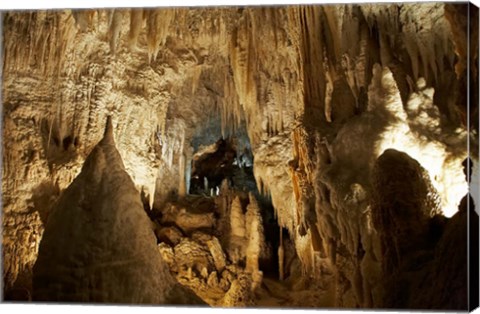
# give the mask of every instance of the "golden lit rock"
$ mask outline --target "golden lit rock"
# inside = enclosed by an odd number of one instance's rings
[[[467,156],[472,164],[471,192],[478,183],[478,8],[468,3],[367,3],[356,4],[231,7],[126,8],[44,11],[3,11],[2,123],[2,250],[4,299],[136,303],[189,302],[190,294],[182,298],[182,284],[211,306],[285,306],[371,308],[430,308],[466,309],[464,289],[447,299],[448,282],[463,283],[465,259],[447,257],[462,240],[458,233],[465,224],[460,208],[468,205],[469,184],[464,175]],[[125,266],[125,282],[115,281],[125,259],[132,262],[132,268]],[[434,278],[444,287],[425,286],[415,278]],[[413,245],[407,236],[399,238],[395,230],[416,238],[426,245]],[[113,126],[104,137],[105,120],[113,116]],[[398,270],[397,277],[385,276],[385,269]],[[452,270],[443,275],[440,262]],[[421,259],[417,275],[412,264]],[[394,288],[400,281],[405,289]]]

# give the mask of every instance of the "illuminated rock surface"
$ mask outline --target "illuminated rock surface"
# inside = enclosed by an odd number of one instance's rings
[[[81,302],[100,303],[187,304],[198,303],[199,299],[185,288],[181,289],[170,274],[158,251],[151,223],[143,209],[138,192],[124,168],[120,155],[115,147],[111,118],[108,118],[104,137],[88,156],[80,173],[62,195],[50,215],[40,245],[38,257],[33,269],[33,301]]]
[[[328,307],[436,307],[465,308],[463,291],[453,296],[451,301],[430,296],[439,291],[408,279],[411,270],[385,248],[386,244],[401,251],[407,260],[423,255],[425,276],[448,276],[434,279],[446,285],[454,274],[461,278],[466,266],[462,260],[442,256],[461,241],[458,208],[468,189],[461,164],[468,155],[466,142],[469,136],[473,169],[478,169],[478,90],[473,89],[467,98],[467,86],[478,86],[478,10],[465,4],[427,3],[353,4],[327,6],[178,8],[24,12],[6,12],[3,17],[3,162],[2,185],[3,276],[6,299],[31,299],[33,264],[43,261],[38,248],[48,225],[57,224],[58,234],[50,245],[68,244],[68,231],[87,241],[102,241],[103,237],[80,233],[81,222],[58,223],[58,205],[67,206],[70,191],[92,162],[86,156],[94,156],[108,170],[110,157],[123,160],[122,178],[128,178],[132,193],[118,196],[135,199],[141,222],[114,222],[113,227],[148,232],[174,277],[211,305],[305,306]],[[392,196],[413,194],[420,198],[408,204],[401,222],[392,219],[404,233],[409,222],[416,237],[432,236],[426,248],[398,242],[386,225],[376,224],[375,206],[380,204],[384,213],[396,213]],[[396,184],[381,162],[391,149],[399,152],[408,169],[422,169],[420,177]],[[108,185],[96,171],[90,184],[75,187],[102,199],[117,195],[112,187],[126,188],[112,177]],[[117,154],[105,155],[97,148],[107,116],[113,116]],[[392,303],[382,294],[394,280],[404,280],[406,294]],[[145,302],[164,299],[163,289],[153,288],[158,278],[147,278],[153,282],[145,292]],[[406,278],[385,278],[385,268],[400,269]],[[278,251],[283,257],[284,281],[279,281]],[[440,272],[438,263],[446,258],[452,271]],[[143,302],[132,295],[118,302]],[[101,219],[89,224],[105,231]],[[467,116],[467,99],[472,103],[470,121]],[[104,188],[92,192],[94,184]],[[471,17],[468,43],[467,23]],[[279,249],[281,231],[283,251]]]

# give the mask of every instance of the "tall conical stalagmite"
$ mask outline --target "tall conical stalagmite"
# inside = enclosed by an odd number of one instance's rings
[[[158,251],[156,239],[149,220],[143,208],[139,194],[125,169],[120,155],[115,146],[112,122],[110,116],[107,120],[104,137],[96,146],[87,158],[79,175],[64,192],[49,217],[40,246],[38,258],[34,267],[33,282],[33,299],[38,301],[122,303],[130,304],[141,303],[155,304],[168,303],[197,303],[197,299],[188,291],[182,290],[171,276]],[[179,296],[182,300],[172,299]]]

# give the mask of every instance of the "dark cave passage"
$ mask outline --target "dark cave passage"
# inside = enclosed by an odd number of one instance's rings
[[[224,179],[227,179],[230,185],[236,189],[244,191],[256,191],[256,185],[253,173],[253,155],[251,149],[250,141],[248,137],[245,122],[238,127],[227,131],[222,130],[220,117],[210,118],[205,125],[196,130],[196,134],[193,138],[191,144],[194,151],[190,167],[191,173],[187,178],[190,194],[199,194],[214,195]]]
[[[226,139],[220,138],[219,140],[198,153],[194,155],[192,163],[192,171],[190,185],[190,194],[203,194],[212,195],[221,184],[224,179],[227,179],[233,185],[233,176],[235,171],[238,166],[234,164],[237,154],[231,139]]]
[[[248,193],[253,193],[259,205],[262,218],[266,249],[259,259],[259,266],[265,276],[272,278],[278,278],[279,274],[278,248],[280,243],[280,230],[271,199],[268,195],[263,195],[258,189],[253,170],[254,160],[246,130],[244,125],[225,138],[221,136],[213,142],[214,134],[219,135],[219,128],[213,124],[206,128],[195,139],[193,145],[196,150],[193,156],[191,166],[191,178],[189,184],[189,194],[208,197],[217,196],[223,181],[227,180],[230,187],[240,198],[244,215],[249,202]],[[283,238],[288,240],[288,232],[283,229]]]

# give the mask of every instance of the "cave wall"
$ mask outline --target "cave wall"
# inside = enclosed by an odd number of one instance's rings
[[[376,4],[321,6],[130,9],[8,12],[3,15],[3,204],[3,276],[6,289],[14,286],[29,288],[32,268],[51,205],[78,174],[85,158],[101,137],[105,116],[112,115],[117,123],[114,131],[118,150],[137,188],[146,192],[152,205],[159,204],[171,193],[178,193],[193,153],[192,141],[199,128],[211,117],[220,116],[224,134],[245,122],[255,160],[254,171],[259,189],[270,196],[280,225],[288,229],[302,263],[304,275],[319,279],[323,268],[335,272],[337,288],[336,306],[378,306],[382,262],[379,239],[371,218],[372,186],[370,173],[376,159],[387,147],[404,151],[425,167],[439,196],[438,203],[446,215],[452,216],[467,189],[460,162],[467,156],[466,105],[466,70],[478,84],[478,71],[474,65],[479,53],[466,54],[467,33],[456,21],[464,17],[466,4],[423,3],[380,5]]]

